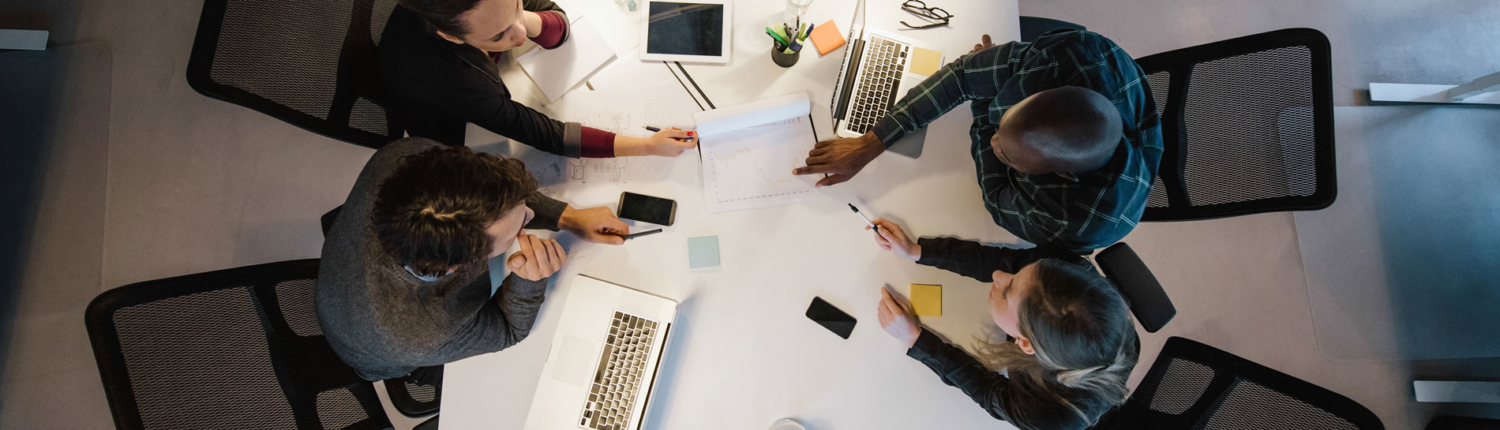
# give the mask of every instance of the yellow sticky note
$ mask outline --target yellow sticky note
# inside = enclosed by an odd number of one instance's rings
[[[910,73],[926,77],[931,76],[938,71],[942,65],[941,60],[941,53],[937,51],[916,47],[912,47],[912,52]]]
[[[942,316],[942,290],[940,285],[917,284],[910,284],[910,297],[913,308],[917,316]]]

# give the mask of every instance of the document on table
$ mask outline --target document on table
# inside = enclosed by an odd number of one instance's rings
[[[572,122],[624,136],[645,137],[652,134],[642,127],[650,120],[645,104],[646,96],[641,90],[601,88],[596,91],[580,91],[540,109],[559,121]],[[539,165],[541,171],[533,170],[533,174],[543,183],[552,184],[562,182],[608,185],[661,181],[668,175],[676,157],[653,157],[587,158],[568,159],[547,154],[547,160],[524,160],[528,166]],[[547,163],[559,163],[561,168],[548,167]],[[553,181],[554,174],[566,175]]]
[[[554,50],[535,48],[517,58],[517,62],[542,91],[549,101],[555,101],[583,83],[598,71],[615,60],[616,55],[611,47],[585,17],[579,17],[570,24],[568,40]]]
[[[694,115],[699,135],[705,200],[709,213],[766,207],[800,202],[812,199],[818,175],[796,176],[790,172],[804,163],[808,153],[817,144],[810,118],[811,103],[806,93],[798,93],[700,113]]]

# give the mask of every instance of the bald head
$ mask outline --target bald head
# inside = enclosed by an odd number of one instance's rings
[[[1005,113],[991,142],[997,157],[1013,168],[1027,174],[1041,174],[1054,173],[1069,175],[1086,173],[1104,166],[1112,156],[1122,137],[1123,127],[1119,112],[1107,98],[1097,92],[1081,87],[1062,87],[1035,93],[1013,106]]]

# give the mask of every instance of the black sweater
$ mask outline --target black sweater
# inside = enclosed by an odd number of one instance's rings
[[[583,134],[581,124],[561,122],[511,99],[509,91],[500,78],[498,67],[483,50],[467,45],[454,44],[441,38],[413,11],[398,5],[391,15],[383,32],[378,50],[379,72],[383,89],[397,114],[406,119],[407,132],[412,136],[429,138],[448,145],[464,145],[466,123],[471,122],[495,133],[550,153],[575,158],[580,157]],[[529,11],[551,11],[562,13],[562,9],[549,0],[524,0],[523,7]]]
[[[1045,401],[1043,397],[1035,395],[1043,388],[1026,379],[1011,379],[987,368],[962,349],[946,342],[924,328],[907,355],[927,365],[947,384],[957,387],[997,419],[1005,420],[1022,429],[1085,429],[1116,404],[1116,399],[1108,399],[1097,393],[1056,387],[1070,402],[1088,417],[1081,416],[1062,403]],[[995,269],[1012,274],[1031,263],[1045,257],[1094,268],[1087,260],[1076,254],[1058,249],[1018,249],[988,246],[976,242],[949,238],[920,238],[922,255],[918,263],[943,269],[984,282],[992,282]],[[1127,345],[1128,350],[1135,351],[1138,345]],[[1130,343],[1139,342],[1132,334]]]

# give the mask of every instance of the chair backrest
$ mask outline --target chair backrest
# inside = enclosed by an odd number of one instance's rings
[[[205,0],[186,75],[189,85],[201,94],[255,110],[324,136],[376,149],[404,135],[404,126],[382,106],[375,49],[387,20],[396,6],[396,0],[346,0],[320,1],[270,0]]]
[[[1332,204],[1336,196],[1330,45],[1325,35],[1313,29],[1284,29],[1156,54],[1135,60],[1147,74],[1162,123],[1164,155],[1142,219],[1148,222],[1214,218],[1277,211],[1322,209]]]
[[[91,302],[86,313],[87,327],[114,421],[119,429],[285,428],[320,429],[382,429],[391,428],[372,383],[363,380],[333,353],[321,331],[313,301],[319,260],[302,260],[259,265],[133,284],[105,292]]]
[[[1371,411],[1344,396],[1209,346],[1185,338],[1170,337],[1136,390],[1119,410],[1098,428],[1115,430],[1122,429],[1257,429],[1280,430],[1302,429],[1335,430],[1383,430],[1383,425]]]
[[[1106,277],[1116,285],[1129,303],[1133,314],[1146,331],[1155,333],[1175,317],[1176,310],[1160,283],[1156,279],[1150,270],[1128,244],[1121,242],[1107,248],[1095,256],[1095,260]]]

